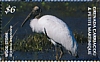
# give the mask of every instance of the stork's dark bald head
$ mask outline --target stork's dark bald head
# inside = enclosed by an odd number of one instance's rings
[[[32,11],[32,15],[36,16],[35,17],[35,18],[39,18],[39,17],[41,13],[42,12],[40,7],[39,6],[35,6]]]
[[[27,21],[28,20],[30,19],[28,18],[34,18],[32,19],[37,18],[37,19],[40,18],[41,14],[41,12],[42,12],[39,6],[35,6],[29,14],[21,25],[22,27]]]
[[[41,8],[38,6],[36,6],[32,9],[35,11],[39,10]]]

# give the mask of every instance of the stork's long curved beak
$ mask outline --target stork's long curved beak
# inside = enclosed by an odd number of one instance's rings
[[[30,17],[32,13],[32,10],[26,18],[21,25],[22,28],[23,26],[26,22],[27,22]]]
[[[37,12],[41,12],[41,9],[37,6],[35,6],[29,14],[21,25],[22,28],[23,26],[28,20],[31,16],[31,15],[35,14],[33,15],[36,16],[40,14]]]

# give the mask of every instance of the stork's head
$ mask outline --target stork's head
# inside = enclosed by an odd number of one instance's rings
[[[21,27],[27,22],[30,17],[35,18],[39,18],[42,11],[41,10],[39,6],[35,6],[30,13],[26,18],[21,25]]]
[[[41,10],[39,6],[35,6],[32,11],[31,13],[35,18],[39,18],[40,15],[42,11]]]

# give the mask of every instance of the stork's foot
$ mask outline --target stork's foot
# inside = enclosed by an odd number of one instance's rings
[[[61,51],[59,59],[61,59],[63,55],[63,51]]]
[[[56,56],[56,60],[60,60],[62,58],[63,54],[63,50],[62,45],[58,43],[56,47],[55,45]],[[61,52],[60,53],[60,54],[57,53]],[[59,49],[58,50],[58,48],[59,48]]]
[[[59,60],[59,58],[56,54],[55,58],[56,56],[56,60]]]
[[[60,50],[59,48],[60,52],[59,60],[60,59],[61,59],[64,53],[63,54],[63,50],[62,45],[59,45]]]

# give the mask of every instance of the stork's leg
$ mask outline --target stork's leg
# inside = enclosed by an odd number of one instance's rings
[[[59,59],[61,59],[61,58],[64,53],[63,54],[63,49],[61,45],[59,46],[60,50],[60,55]]]
[[[55,55],[57,61],[58,60],[59,60],[58,54],[58,50],[57,46],[55,46],[56,56]]]
[[[47,37],[49,41],[50,40],[55,46],[56,56],[56,60],[59,60],[59,58],[58,55],[59,57],[58,53],[58,49],[57,44],[54,40],[49,38],[47,34],[45,27],[44,29],[44,33]]]

